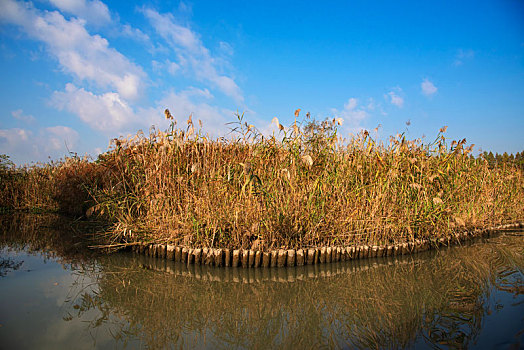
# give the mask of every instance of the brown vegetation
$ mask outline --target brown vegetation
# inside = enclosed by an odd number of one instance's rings
[[[131,139],[115,139],[110,149],[95,162],[77,158],[25,169],[2,169],[0,206],[12,208],[57,210],[102,218],[112,226],[103,238],[110,242],[154,241],[204,247],[248,248],[256,245],[260,249],[283,247],[293,248],[326,245],[346,245],[357,243],[381,244],[425,238],[440,238],[465,230],[521,220],[524,212],[524,185],[522,171],[517,167],[504,165],[492,167],[482,157],[472,158],[464,140],[447,145],[443,128],[433,143],[425,144],[420,140],[408,141],[403,134],[391,138],[389,144],[377,143],[366,131],[348,140],[340,138],[337,131],[338,120],[296,122],[288,128],[280,126],[278,135],[264,136],[240,117],[233,129],[235,137],[212,139],[195,129],[192,120],[182,130],[173,122],[168,132],[152,131],[148,136],[140,133]]]

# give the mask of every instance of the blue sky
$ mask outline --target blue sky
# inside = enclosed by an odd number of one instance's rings
[[[284,126],[294,121],[293,112],[298,108],[318,119],[337,117],[345,119],[340,131],[345,137],[362,129],[372,130],[381,125],[375,136],[383,140],[399,132],[406,132],[410,138],[425,137],[430,142],[442,126],[449,125],[447,136],[451,139],[465,138],[478,149],[516,153],[524,148],[524,1],[343,1],[322,2],[216,1],[181,2],[153,0],[148,2],[83,0],[41,0],[32,2],[0,0],[0,153],[8,153],[17,164],[60,158],[69,151],[93,155],[105,150],[111,138],[148,130],[152,124],[163,130],[169,126],[162,112],[167,107],[181,124],[190,114],[203,122],[205,130],[215,136],[225,136],[236,111],[244,112],[247,119],[265,133],[272,132],[271,120],[276,116]]]

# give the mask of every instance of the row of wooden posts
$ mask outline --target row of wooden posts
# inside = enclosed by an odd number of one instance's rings
[[[193,248],[177,246],[169,244],[158,244],[140,243],[133,246],[133,252],[153,257],[164,258],[187,264],[198,264],[211,266],[240,267],[273,267],[296,266],[319,264],[360,259],[382,257],[406,255],[426,251],[430,249],[457,244],[476,237],[485,237],[499,231],[516,229],[524,227],[522,223],[502,225],[488,229],[456,234],[453,238],[443,238],[436,240],[415,240],[411,242],[387,245],[374,246],[364,245],[325,247],[298,249],[279,249],[266,251],[247,249],[238,249],[234,250],[217,248]]]

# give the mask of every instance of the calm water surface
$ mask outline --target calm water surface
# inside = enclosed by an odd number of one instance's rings
[[[483,348],[518,349],[524,347],[524,232],[512,232],[464,246],[397,259],[378,259],[294,268],[260,269],[188,267],[181,264],[125,253],[99,256],[82,248],[69,224],[57,216],[0,216],[0,349],[39,348],[203,348]]]

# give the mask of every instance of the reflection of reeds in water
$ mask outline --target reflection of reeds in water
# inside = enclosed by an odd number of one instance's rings
[[[0,215],[0,248],[19,250],[24,250],[30,253],[43,254],[48,258],[55,258],[63,262],[84,261],[95,256],[97,252],[87,249],[87,246],[92,243],[86,234],[93,223],[84,223],[74,222],[70,219],[56,214],[24,214],[16,214]],[[80,228],[82,232],[78,231]]]
[[[79,279],[73,305],[65,319],[83,316],[87,311],[97,309],[98,315],[88,326],[96,328],[112,323],[116,341],[123,343],[132,338],[152,347],[164,347],[170,344],[193,346],[206,344],[211,347],[313,347],[328,346],[332,347],[391,348],[410,346],[418,335],[424,337],[427,342],[455,347],[466,347],[474,341],[489,306],[488,299],[491,286],[518,296],[523,290],[524,253],[522,236],[502,236],[490,239],[490,244],[477,243],[414,256],[401,256],[390,259],[363,260],[341,263],[274,269],[213,268],[206,266],[178,264],[167,260],[132,254],[119,254],[99,257],[97,261],[86,259],[70,227],[71,223],[56,216],[32,216],[2,217],[1,245],[38,252],[43,250],[46,255],[75,266]],[[92,277],[97,283],[84,290],[82,279],[90,283]]]
[[[486,302],[491,285],[504,290],[513,284],[515,293],[522,289],[522,281],[515,287],[515,277],[522,278],[523,261],[522,237],[493,237],[490,244],[479,244],[427,254],[427,258],[402,257],[397,264],[389,265],[387,260],[365,261],[309,267],[320,269],[310,277],[296,278],[302,269],[212,269],[204,267],[183,267],[167,261],[115,255],[101,258],[95,307],[120,315],[129,322],[121,330],[120,336],[137,337],[153,348],[171,345],[207,345],[213,347],[318,347],[322,345],[332,347],[387,348],[409,347],[417,335],[423,336],[427,342],[454,347],[466,347],[474,341],[488,306]],[[270,274],[277,270],[287,270],[287,278],[295,283],[274,283]],[[240,273],[239,284],[225,272],[235,270]],[[270,275],[270,279],[256,278],[255,272],[266,270]],[[157,270],[171,271],[176,268],[179,274],[162,273]]]

